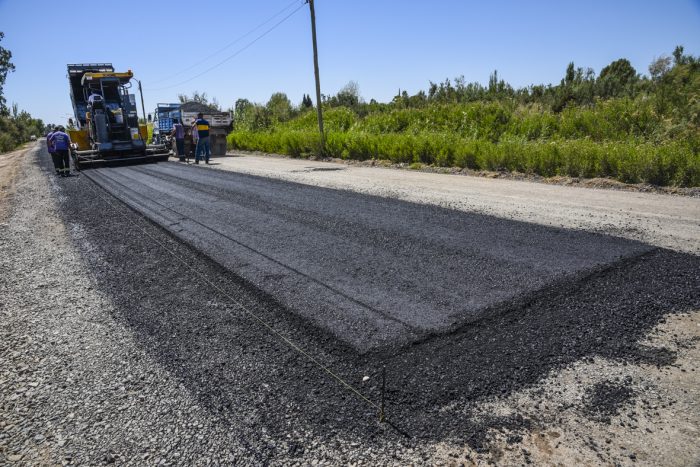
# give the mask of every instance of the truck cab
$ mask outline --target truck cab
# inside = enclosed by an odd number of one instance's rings
[[[153,131],[153,143],[158,144],[165,144],[170,140],[166,137],[171,133],[175,119],[179,120],[182,124],[182,118],[180,108],[182,104],[176,103],[158,103],[154,112]]]

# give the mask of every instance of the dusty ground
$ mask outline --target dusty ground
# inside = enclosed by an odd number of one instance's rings
[[[650,232],[631,230],[664,221],[657,211],[643,217],[640,206],[628,213],[604,207],[587,222],[583,204],[572,202],[542,215],[543,205],[510,197],[521,207],[511,215],[576,225],[580,221],[586,229],[617,232],[667,246],[675,245],[677,251],[663,250],[536,301],[519,310],[463,330],[450,337],[416,345],[395,356],[385,356],[389,375],[389,412],[410,435],[408,440],[375,420],[375,416],[252,323],[223,297],[182,273],[181,267],[130,224],[119,220],[120,212],[171,248],[298,341],[304,342],[369,395],[376,395],[376,360],[357,357],[288,317],[278,305],[260,300],[259,293],[140,217],[85,195],[86,179],[56,179],[39,170],[39,159],[23,157],[10,216],[0,226],[0,320],[0,463],[23,465],[98,464],[155,465],[225,464],[376,465],[545,464],[554,465],[696,465],[700,457],[700,377],[700,305],[697,251],[694,207],[675,206],[668,195],[639,203],[668,205],[671,236],[658,227]],[[462,209],[472,201],[485,208],[493,196],[496,211],[509,213],[507,198],[497,184],[488,197],[472,187],[466,201],[461,187],[452,203]],[[399,198],[410,195],[411,186],[387,185],[369,175],[357,181],[357,191],[373,190]],[[302,169],[274,177],[303,177],[310,183],[331,183],[312,179],[325,171]],[[578,214],[564,217],[568,208]]]
[[[485,453],[479,455],[470,449],[455,452],[454,447],[442,446],[439,452],[446,458],[457,456],[469,459],[468,464],[479,464],[483,461],[506,465],[529,463],[537,465],[614,465],[625,464],[648,465],[699,465],[700,454],[700,311],[674,316],[656,328],[643,343],[651,348],[673,353],[676,358],[673,364],[662,367],[647,364],[635,365],[599,358],[577,363],[542,380],[536,387],[513,394],[503,400],[484,403],[481,409],[486,413],[497,413],[505,416],[517,414],[534,421],[530,429],[494,431]]]
[[[9,199],[14,192],[14,187],[20,165],[20,159],[26,156],[30,149],[35,145],[31,145],[12,152],[0,154],[0,220],[2,220],[7,213],[9,205]]]

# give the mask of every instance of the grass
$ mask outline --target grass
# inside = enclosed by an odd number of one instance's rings
[[[328,156],[345,159],[364,160],[372,159],[411,164],[411,169],[427,165],[468,168],[473,170],[512,171],[546,176],[565,176],[586,178],[608,177],[627,183],[650,183],[655,185],[700,186],[700,155],[694,152],[690,144],[682,142],[670,142],[658,144],[636,140],[596,142],[585,138],[573,139],[529,140],[522,138],[504,138],[496,143],[486,140],[467,139],[444,133],[402,134],[378,134],[350,131],[348,132],[328,132],[326,150]],[[286,130],[266,132],[236,131],[229,135],[228,143],[232,149],[253,150],[299,157],[315,153],[318,145],[318,133],[311,131],[295,131]]]
[[[557,114],[536,105],[525,106],[506,102],[478,102],[466,104],[432,105],[424,108],[394,109],[373,112],[363,117],[342,106],[325,111],[326,155],[343,159],[364,160],[385,160],[395,163],[405,163],[414,168],[426,165],[496,171],[513,171],[544,176],[607,177],[627,183],[645,183],[688,187],[700,186],[700,129],[688,124],[683,125],[658,115],[651,100],[621,98],[598,102],[594,107],[570,107]],[[230,149],[254,150],[303,157],[318,153],[319,146],[315,111],[308,111],[291,120],[255,130],[239,128],[228,137]]]

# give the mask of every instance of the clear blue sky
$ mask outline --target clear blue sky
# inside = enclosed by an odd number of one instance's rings
[[[488,1],[448,0],[316,0],[322,93],[334,94],[351,79],[358,83],[363,98],[388,102],[399,89],[414,93],[434,82],[462,75],[469,81],[487,82],[489,73],[496,69],[501,77],[515,86],[559,82],[569,61],[596,71],[617,58],[627,57],[638,71],[645,74],[652,58],[672,52],[675,45],[684,44],[687,53],[700,56],[700,0],[639,1],[538,1],[500,0]],[[6,36],[1,44],[12,51],[17,71],[8,76],[4,96],[46,122],[65,123],[71,112],[66,75],[66,63],[112,62],[118,70],[132,69],[143,82],[147,113],[158,103],[177,101],[177,93],[206,92],[226,108],[242,97],[265,103],[273,92],[285,92],[297,104],[305,93],[314,95],[309,9],[305,6],[263,38],[217,68],[189,82],[182,83],[233,54],[274,24],[275,20],[195,68],[180,72],[230,43],[289,6],[277,20],[304,3],[300,0],[161,1],[157,0],[80,1],[0,0],[0,29]]]

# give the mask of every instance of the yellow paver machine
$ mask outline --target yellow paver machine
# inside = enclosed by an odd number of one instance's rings
[[[101,163],[119,161],[167,161],[170,151],[163,145],[148,145],[147,126],[139,124],[135,95],[131,91],[133,74],[131,70],[124,72],[115,72],[111,63],[89,63],[67,65],[71,97],[75,118],[69,134],[75,146],[71,153],[75,165],[78,170],[86,166]]]

